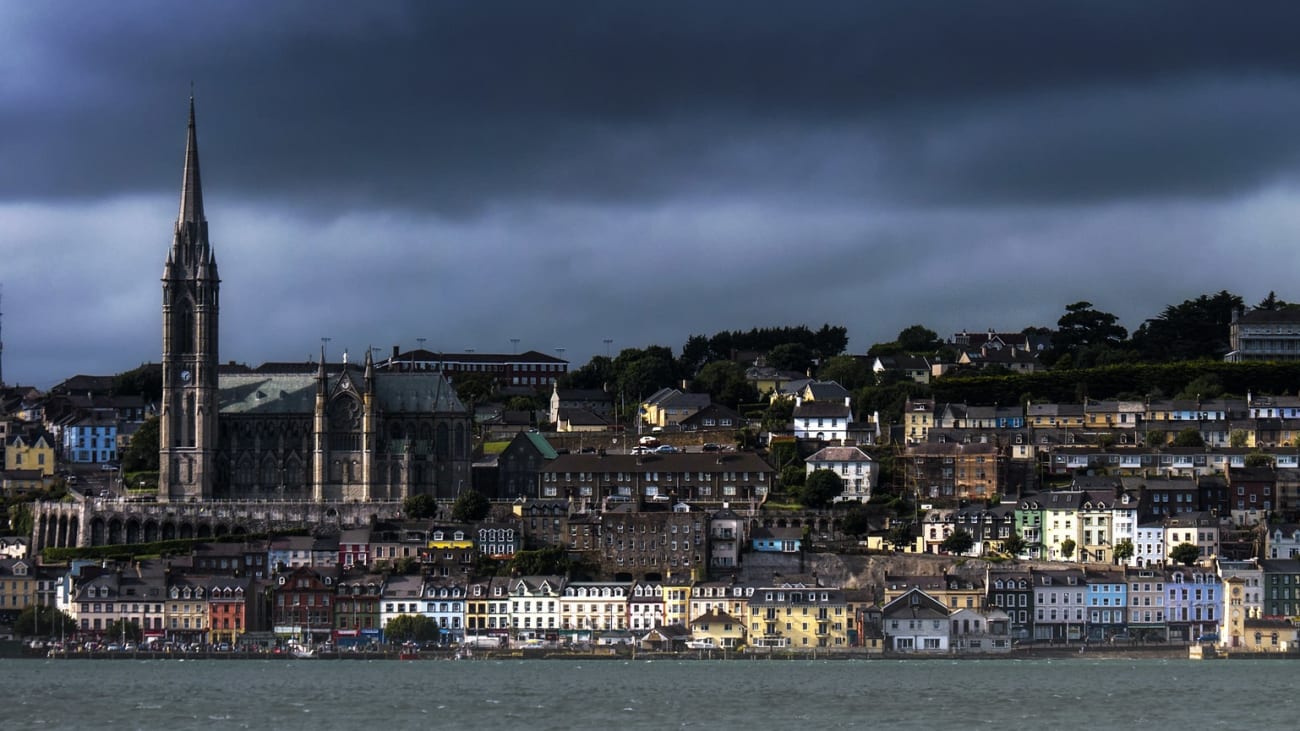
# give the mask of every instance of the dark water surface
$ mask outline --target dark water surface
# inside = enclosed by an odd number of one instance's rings
[[[1198,729],[1283,728],[1295,725],[1300,664],[1293,661],[1068,659],[1062,660],[688,661],[356,661],[0,660],[5,684],[0,701],[0,729],[405,729],[409,728],[486,729],[793,729],[878,728],[1104,729],[1132,727]]]

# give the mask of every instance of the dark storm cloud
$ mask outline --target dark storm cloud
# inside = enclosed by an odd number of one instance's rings
[[[1213,3],[852,3],[817,4],[477,3],[380,4],[377,9],[342,3],[181,5],[132,3],[80,17],[68,28],[41,23],[35,43],[57,58],[58,83],[84,73],[58,96],[41,89],[39,115],[11,107],[3,123],[18,130],[1,149],[19,164],[0,180],[4,192],[41,195],[94,194],[119,185],[153,192],[173,161],[155,154],[142,162],[135,151],[173,132],[187,81],[197,79],[205,147],[221,154],[227,183],[251,195],[289,195],[331,206],[351,201],[464,211],[494,199],[524,197],[626,200],[674,196],[724,180],[730,185],[779,188],[781,183],[732,164],[734,145],[760,150],[770,166],[802,165],[819,193],[849,195],[880,191],[870,173],[883,155],[900,196],[925,200],[935,180],[945,181],[945,198],[1005,192],[1093,197],[1117,180],[1142,193],[1181,192],[1183,176],[1132,176],[1133,160],[1163,163],[1196,143],[1251,148],[1221,173],[1227,185],[1252,185],[1295,156],[1286,114],[1258,114],[1278,90],[1293,98],[1300,51],[1288,36],[1300,12],[1282,4],[1243,12]],[[1232,97],[1233,106],[1214,106],[1212,94],[1245,81],[1261,82]],[[1056,174],[1078,158],[1091,163],[1082,176]],[[1017,169],[987,163],[1008,154],[1022,162]],[[970,124],[982,149],[962,149]]]
[[[157,357],[160,265],[176,210],[188,89],[195,82],[206,201],[223,278],[222,359],[303,359],[330,336],[333,350],[400,345],[504,351],[510,340],[583,362],[613,337],[615,349],[657,343],[679,347],[689,334],[776,324],[846,324],[857,352],[917,321],[941,331],[1052,325],[1067,303],[1085,298],[1134,325],[1169,304],[1227,287],[1251,300],[1288,283],[1264,282],[1243,260],[1267,259],[1273,272],[1294,270],[1299,151],[1292,121],[1300,116],[1300,5],[1204,2],[821,2],[817,3],[463,2],[6,3],[0,0],[0,281],[5,287],[6,380],[48,381],[76,371],[116,371]]]

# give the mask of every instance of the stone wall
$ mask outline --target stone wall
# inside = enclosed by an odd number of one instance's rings
[[[35,552],[47,547],[79,547],[128,544],[187,538],[213,538],[225,535],[254,534],[305,528],[314,531],[332,531],[401,517],[401,501],[341,502],[287,501],[227,501],[183,503],[132,502],[114,499],[82,498],[68,502],[39,502],[34,504],[32,547]]]

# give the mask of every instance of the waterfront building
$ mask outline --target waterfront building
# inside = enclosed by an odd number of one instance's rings
[[[1194,641],[1199,637],[1218,632],[1223,602],[1222,583],[1212,570],[1198,566],[1179,566],[1165,569],[1167,598],[1166,607],[1170,641]]]
[[[383,616],[381,609],[384,592],[385,578],[382,574],[358,572],[344,573],[337,583],[337,593],[334,603],[334,641],[337,647],[364,646],[379,642],[382,638]]]
[[[1099,570],[1087,569],[1085,575],[1088,630],[1087,637],[1089,641],[1100,642],[1122,633],[1127,625],[1127,584],[1122,570]]]
[[[949,613],[943,604],[920,589],[913,587],[897,598],[885,604],[882,610],[882,626],[887,649],[894,652],[931,654],[948,652],[951,640],[951,626],[949,620]]]
[[[1036,570],[1030,572],[1034,589],[1034,612],[1033,639],[1061,642],[1081,641],[1085,636],[1088,617],[1088,607],[1085,598],[1087,593],[1084,570],[1080,569]]]
[[[508,588],[512,639],[518,642],[540,640],[553,643],[558,641],[561,622],[560,599],[566,582],[562,576],[523,576],[511,578]]]
[[[333,601],[336,596],[336,569],[320,569],[303,566],[281,573],[275,577],[272,590],[272,622],[273,630],[279,639],[293,641],[311,646],[331,640],[334,628]]]
[[[1163,570],[1158,567],[1148,566],[1141,568],[1124,567],[1124,577],[1128,586],[1127,590],[1129,605],[1128,628],[1134,637],[1150,641],[1168,641],[1168,629],[1165,599],[1165,576]]]
[[[560,599],[561,626],[560,633],[561,639],[568,642],[592,642],[602,633],[610,631],[623,631],[627,629],[628,609],[628,600],[631,584],[624,582],[569,582],[565,586]]]

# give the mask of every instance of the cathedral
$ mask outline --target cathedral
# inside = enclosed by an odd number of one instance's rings
[[[191,97],[179,215],[163,272],[162,326],[163,330],[159,497],[161,501],[254,500],[309,500],[317,502],[399,500],[418,493],[449,500],[470,485],[471,424],[469,414],[442,372],[377,370],[368,349],[363,364],[326,364],[324,350],[317,364],[267,364],[257,368],[219,365],[218,352],[220,277],[204,214],[193,101]]]

